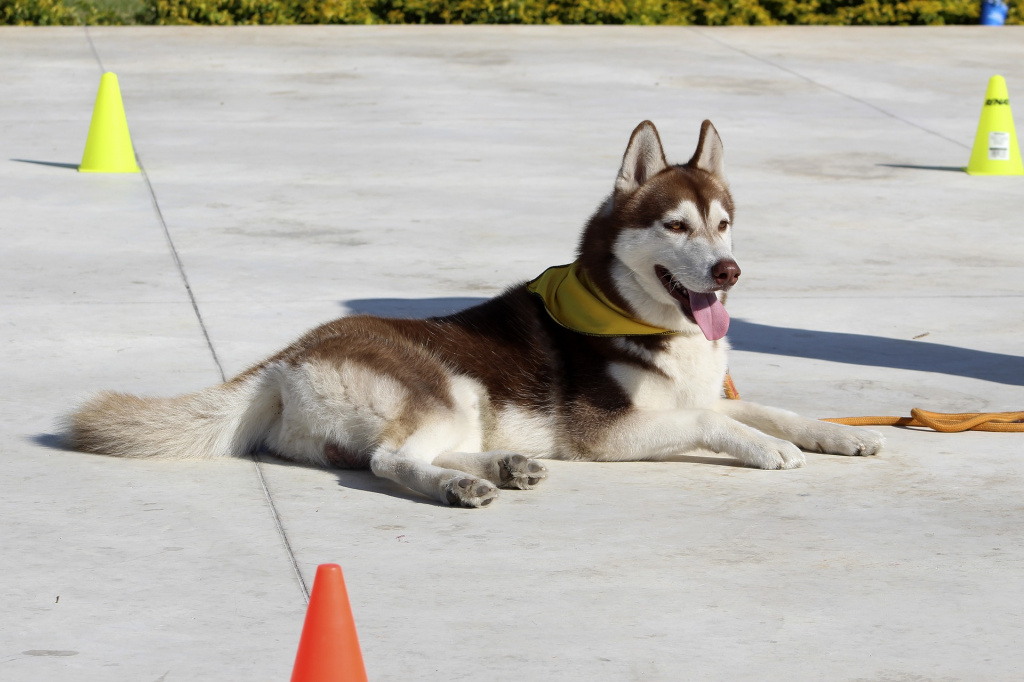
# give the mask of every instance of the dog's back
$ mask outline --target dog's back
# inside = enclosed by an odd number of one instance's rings
[[[410,435],[429,421],[476,421],[475,435],[461,445],[471,450],[510,450],[534,457],[584,457],[587,433],[631,406],[627,394],[606,372],[609,361],[638,361],[602,338],[582,336],[558,325],[545,311],[543,303],[520,284],[496,298],[450,316],[425,319],[390,319],[363,315],[342,318],[313,329],[289,347],[220,386],[174,398],[148,398],[108,392],[100,394],[72,415],[68,428],[72,446],[83,451],[126,457],[182,459],[243,455],[262,444],[286,458],[318,465],[368,468],[371,452],[381,444],[398,449]]]

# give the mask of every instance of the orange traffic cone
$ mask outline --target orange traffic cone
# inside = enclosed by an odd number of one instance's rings
[[[323,564],[318,567],[302,632],[292,676],[290,682],[368,682],[341,568],[338,564]]]

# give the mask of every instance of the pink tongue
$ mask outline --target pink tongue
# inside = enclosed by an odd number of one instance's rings
[[[689,291],[689,298],[694,318],[700,328],[708,340],[717,340],[725,336],[729,327],[730,319],[725,309],[714,292],[710,293],[697,293]]]

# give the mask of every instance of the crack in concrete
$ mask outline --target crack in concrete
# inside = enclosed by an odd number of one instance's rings
[[[155,190],[137,149],[135,151],[136,160],[149,193],[156,216],[165,236],[170,252],[180,276],[195,315],[222,382],[226,382],[226,375],[201,313],[194,293],[190,285],[186,271],[175,245],[159,203]],[[267,484],[257,452],[251,455],[258,481],[266,499],[270,513],[283,544],[293,571],[305,601],[308,605],[310,591],[301,574],[294,552]],[[94,56],[102,72],[107,72],[86,25],[85,35]]]
[[[792,75],[814,85],[870,108],[884,115],[966,149],[972,148],[968,145],[895,114],[870,102],[818,81],[795,70],[732,45],[694,27],[688,27],[692,31],[705,38],[720,45]]]

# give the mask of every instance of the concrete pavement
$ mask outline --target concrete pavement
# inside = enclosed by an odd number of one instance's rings
[[[643,118],[657,123],[671,161],[690,157],[702,118],[712,119],[726,144],[726,165],[739,208],[735,239],[745,279],[730,298],[733,377],[744,397],[817,416],[1024,409],[1024,178],[975,178],[955,170],[966,164],[988,77],[1001,72],[1014,99],[1024,92],[1024,30],[1018,27],[878,28],[389,27],[0,29],[0,304],[4,353],[0,368],[0,680],[281,680],[289,676],[315,565],[335,561],[344,567],[371,680],[1012,680],[1024,675],[1020,612],[1024,597],[1024,436],[987,433],[948,435],[885,428],[888,448],[871,460],[809,455],[805,468],[783,472],[748,471],[706,452],[659,464],[550,464],[551,478],[534,492],[507,491],[485,511],[442,508],[361,473],[314,470],[273,461],[139,462],[85,455],[56,448],[56,419],[91,391],[106,388],[164,396],[210,385],[269,354],[312,325],[352,311],[423,316],[467,305],[572,257],[578,228],[610,188],[630,131]],[[100,73],[119,75],[134,143],[146,175],[77,174]]]

